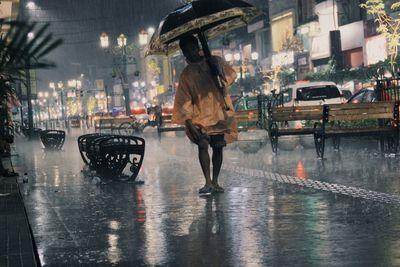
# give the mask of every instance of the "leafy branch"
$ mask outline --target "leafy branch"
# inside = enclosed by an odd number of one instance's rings
[[[394,18],[390,16],[386,13],[384,0],[367,0],[366,3],[360,4],[360,7],[366,9],[367,13],[373,15],[377,24],[378,24],[377,31],[383,35],[387,39],[388,43],[388,49],[390,58],[390,62],[393,66],[397,57],[398,53],[398,47],[400,44],[400,18]],[[398,10],[400,7],[400,1],[399,1],[392,4],[390,8],[394,11]]]

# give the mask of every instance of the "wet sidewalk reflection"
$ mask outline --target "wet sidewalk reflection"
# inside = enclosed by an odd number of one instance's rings
[[[146,182],[142,185],[109,179],[104,183],[95,184],[81,172],[84,165],[79,154],[76,139],[80,133],[71,133],[67,138],[63,152],[44,152],[38,143],[18,140],[19,157],[13,159],[19,170],[28,171],[29,181],[23,189],[25,203],[43,266],[77,266],[82,265],[105,266],[283,266],[393,266],[400,265],[399,238],[400,233],[399,214],[399,159],[380,157],[373,146],[367,149],[347,146],[339,153],[332,153],[325,161],[316,160],[314,149],[297,149],[293,151],[282,151],[274,157],[268,144],[255,154],[245,154],[238,149],[230,148],[226,150],[221,179],[227,192],[209,197],[199,197],[197,191],[203,184],[201,170],[198,164],[196,148],[184,138],[163,136],[162,140],[147,138],[145,158],[139,178]]]

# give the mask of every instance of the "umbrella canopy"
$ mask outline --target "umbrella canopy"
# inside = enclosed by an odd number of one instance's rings
[[[157,54],[171,54],[179,49],[178,42],[181,37],[188,34],[200,33],[204,33],[206,37],[213,38],[223,33],[245,25],[254,18],[262,14],[260,11],[253,6],[241,0],[198,0],[186,4],[176,9],[165,17],[161,22],[157,30],[153,35],[147,48],[146,55]]]

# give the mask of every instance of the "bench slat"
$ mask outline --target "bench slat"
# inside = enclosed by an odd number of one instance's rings
[[[395,102],[369,102],[367,103],[355,103],[335,104],[330,104],[328,105],[330,109],[330,110],[341,109],[369,109],[383,107],[391,108],[393,107]]]
[[[359,133],[361,134],[366,133],[371,134],[383,132],[389,132],[395,130],[391,127],[385,127],[379,128],[375,127],[373,128],[326,128],[325,130],[325,134],[327,135],[346,134],[355,134]]]
[[[271,117],[273,121],[285,121],[304,120],[318,120],[322,119],[322,113],[321,111],[319,112],[295,112],[288,114],[289,113],[278,114],[280,113],[274,114],[272,114]]]
[[[278,113],[286,112],[303,111],[322,111],[323,107],[324,106],[318,105],[311,105],[309,106],[301,106],[283,107],[273,107],[272,109],[272,113],[273,113],[280,112]]]
[[[289,135],[298,135],[313,134],[314,132],[314,128],[279,128],[278,132],[278,136]]]
[[[329,114],[330,116],[349,115],[358,115],[360,114],[368,116],[371,114],[390,113],[394,114],[393,113],[393,108],[392,108],[380,107],[382,108],[364,109],[353,109],[329,110]]]
[[[162,132],[177,131],[185,131],[185,126],[173,126],[169,127],[160,127],[158,128],[158,132]]]
[[[347,120],[352,121],[350,120],[355,120],[374,119],[388,119],[393,118],[393,113],[391,112],[386,112],[388,113],[369,114],[361,114],[345,115],[347,114],[339,115],[329,115],[329,121]]]

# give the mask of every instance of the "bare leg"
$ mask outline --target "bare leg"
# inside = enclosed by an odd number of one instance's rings
[[[205,184],[206,186],[210,186],[211,185],[210,168],[210,157],[208,151],[209,144],[207,140],[205,139],[201,139],[198,144],[199,154],[198,153],[200,163],[205,179]]]
[[[221,168],[223,160],[223,148],[221,147],[219,148],[213,148],[212,162],[213,164],[213,175],[212,184],[219,187],[218,182],[218,178]]]

